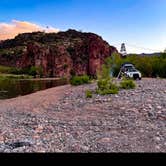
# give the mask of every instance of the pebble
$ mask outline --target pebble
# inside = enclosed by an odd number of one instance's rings
[[[4,139],[5,140],[3,136],[0,136],[0,144],[4,143]]]
[[[87,146],[81,146],[81,149],[84,151],[89,151],[89,147]]]
[[[161,106],[157,106],[157,109],[162,109],[162,107]]]
[[[149,104],[147,105],[149,109],[152,109],[153,108],[151,104]]]
[[[160,146],[155,146],[156,149],[160,150]]]
[[[63,150],[57,149],[53,150],[57,153],[63,153]]]
[[[98,141],[102,143],[107,143],[111,142],[111,138],[106,138],[108,137],[104,138],[103,138]]]
[[[36,129],[36,131],[40,131],[38,132],[43,131],[44,127],[43,129],[43,126],[39,125]]]
[[[156,137],[155,139],[156,141],[160,141],[161,140],[160,137]]]

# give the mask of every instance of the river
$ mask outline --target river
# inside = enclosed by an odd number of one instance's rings
[[[48,78],[50,79],[29,79],[24,80],[14,79],[8,79],[0,80],[0,99],[7,99],[14,98],[19,96],[23,96],[29,94],[42,90],[48,89],[54,87],[64,85],[68,83],[67,80],[63,79],[52,79]]]

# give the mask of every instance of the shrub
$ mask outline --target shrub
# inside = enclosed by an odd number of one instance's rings
[[[89,77],[90,76],[84,75],[82,76],[73,76],[70,81],[71,84],[76,86],[84,84],[88,84],[90,80]]]
[[[103,90],[109,87],[109,80],[107,79],[100,79],[100,81],[99,79],[97,83],[98,89]]]
[[[111,80],[110,69],[110,61],[111,63],[110,59],[107,59],[107,62],[102,66],[102,70],[100,71],[98,71],[97,78],[98,76],[97,86],[96,93],[102,95],[113,94],[117,94],[119,90],[118,85],[117,87],[115,83],[114,85],[112,78]]]
[[[34,76],[38,75],[42,76],[43,72],[42,68],[40,67],[33,66],[29,69],[28,74]]]
[[[137,86],[136,85],[133,80],[128,80],[124,79],[120,84],[120,88],[125,89],[133,89]]]
[[[90,80],[89,76],[85,75],[83,75],[82,77],[81,75],[82,81],[84,84],[88,84]]]
[[[28,74],[34,76],[36,76],[37,73],[35,65],[34,67],[33,65],[30,69]]]
[[[0,78],[1,80],[4,79],[2,80],[7,79],[31,79],[32,77],[33,76],[25,75],[21,75],[7,74],[0,74]]]
[[[144,56],[134,55],[130,55],[125,58],[120,58],[118,54],[114,54],[113,56],[108,59],[106,59],[107,63],[111,65],[111,71],[113,74],[113,76],[117,76],[119,72],[120,68],[123,63],[128,62],[134,64],[137,69],[142,73],[142,76],[147,77],[157,77],[157,76],[161,77],[166,78],[166,69],[165,71],[166,65],[166,53],[160,53],[160,55],[148,56]]]
[[[96,91],[96,93],[102,95],[113,94],[117,94],[119,90],[120,89],[116,86],[117,85],[113,83],[111,79],[110,80],[106,79],[101,79],[103,80],[98,80],[98,84],[97,82],[98,87]]]
[[[86,98],[92,98],[92,91],[88,90],[84,93],[86,94]]]

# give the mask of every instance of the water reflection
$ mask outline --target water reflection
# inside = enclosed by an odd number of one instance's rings
[[[0,80],[0,99],[7,99],[12,98],[29,94],[42,90],[43,90],[54,87],[67,84],[67,80],[63,79],[55,80],[21,80],[8,79],[4,80]]]

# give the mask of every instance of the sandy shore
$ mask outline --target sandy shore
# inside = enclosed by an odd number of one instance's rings
[[[42,91],[29,95],[12,99],[0,101],[0,152],[166,152],[166,79],[151,79],[145,78],[142,80],[136,82],[137,88],[133,90],[121,90],[118,95],[99,96],[94,94],[92,99],[87,99],[85,96],[86,89],[95,90],[96,86],[95,84],[86,85],[75,87],[68,85],[54,88]]]
[[[61,86],[53,88],[47,89],[48,90],[39,91],[35,93],[24,96],[17,97],[17,98],[2,100],[0,100],[0,112],[5,112],[3,111],[9,110],[15,108],[14,111],[30,111],[30,112],[35,110],[39,110],[39,113],[41,113],[43,109],[43,106],[47,107],[46,106],[47,104],[48,108],[52,103],[56,103],[65,93],[71,86],[69,85],[64,85],[66,86]],[[47,109],[46,107],[45,109]]]

